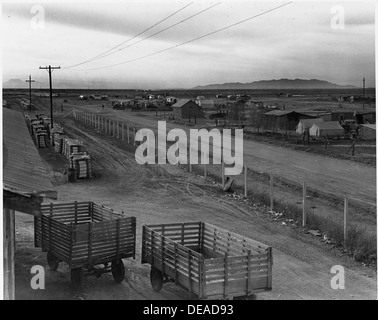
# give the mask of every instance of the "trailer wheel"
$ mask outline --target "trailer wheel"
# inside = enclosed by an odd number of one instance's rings
[[[76,269],[71,269],[71,282],[74,288],[76,289],[80,287],[82,283],[83,277],[83,272],[82,268],[74,268]]]
[[[125,276],[125,268],[123,263],[122,260],[116,261],[116,260],[112,262],[111,267],[111,271],[114,279],[117,283],[121,283],[124,280]]]
[[[155,292],[159,292],[162,289],[163,285],[163,276],[162,272],[157,269],[152,267],[151,270],[150,275],[150,279],[152,287]]]
[[[58,269],[59,263],[59,259],[56,257],[49,251],[47,254],[47,260],[50,270],[55,271]]]

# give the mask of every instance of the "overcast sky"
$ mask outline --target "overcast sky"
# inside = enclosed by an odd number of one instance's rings
[[[297,1],[228,29],[180,46],[175,46],[270,10],[290,1],[222,1],[193,1],[189,0],[171,1],[158,1],[118,1],[113,3],[89,2],[41,3],[41,7],[35,7],[35,3],[2,3],[2,39],[3,81],[11,79],[26,79],[30,73],[35,79],[47,82],[47,71],[37,69],[45,65],[61,66],[62,70],[54,71],[54,82],[82,81],[90,86],[97,81],[103,81],[116,88],[126,87],[133,88],[186,88],[213,83],[240,82],[286,78],[320,79],[340,84],[361,85],[364,76],[368,87],[375,86],[375,1],[342,2],[328,1],[319,2]],[[72,67],[107,51],[124,42],[114,53],[100,59]],[[214,5],[210,9],[159,34],[150,36]],[[137,37],[137,35],[170,15],[166,20]],[[156,53],[172,47],[176,48]]]

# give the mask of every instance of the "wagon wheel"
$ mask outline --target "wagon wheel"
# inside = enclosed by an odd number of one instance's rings
[[[162,289],[163,285],[163,275],[161,271],[152,267],[151,270],[150,275],[150,279],[152,287],[155,292],[159,292]]]
[[[74,268],[76,269],[71,269],[71,282],[74,288],[76,289],[80,287],[82,283],[83,277],[83,272],[82,268]]]
[[[114,279],[117,283],[121,283],[124,280],[125,276],[125,269],[122,260],[113,260],[111,264],[111,271]]]
[[[59,263],[59,259],[55,256],[49,251],[47,254],[47,260],[50,270],[55,271],[58,269]]]

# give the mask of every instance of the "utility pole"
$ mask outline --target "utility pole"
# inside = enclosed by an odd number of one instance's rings
[[[365,93],[365,76],[363,79],[363,109],[364,111],[364,107]]]
[[[53,107],[52,90],[52,80],[51,76],[52,70],[56,69],[60,69],[60,66],[56,67],[51,67],[51,65],[47,66],[49,67],[39,67],[39,69],[43,69],[48,70],[49,74],[49,78],[50,92],[50,110],[51,126],[51,130],[54,126],[53,125]]]
[[[31,75],[29,75],[29,80],[24,80],[27,82],[29,82],[29,111],[31,114],[31,104],[32,106],[31,101],[31,83],[36,81],[31,79]]]

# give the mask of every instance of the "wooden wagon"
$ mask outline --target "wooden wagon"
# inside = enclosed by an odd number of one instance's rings
[[[116,282],[123,282],[125,271],[122,259],[131,257],[135,259],[136,217],[127,217],[101,205],[91,202],[72,202],[70,203],[50,203],[41,205],[42,217],[35,217],[34,223],[35,231],[35,247],[41,247],[46,252],[48,264],[51,270],[57,270],[60,262],[66,262],[71,270],[71,282],[76,288],[80,285],[84,274],[83,267],[88,274],[93,274],[99,277],[102,273],[111,272]]]
[[[189,290],[189,294],[194,294],[200,299],[227,299],[239,297],[244,298],[260,292],[272,290],[272,250],[269,246],[216,226],[202,222],[192,222],[190,223],[183,223],[152,225],[143,226],[142,247],[142,263],[149,263],[151,267],[150,279],[153,290],[159,293],[164,282],[171,281]]]

